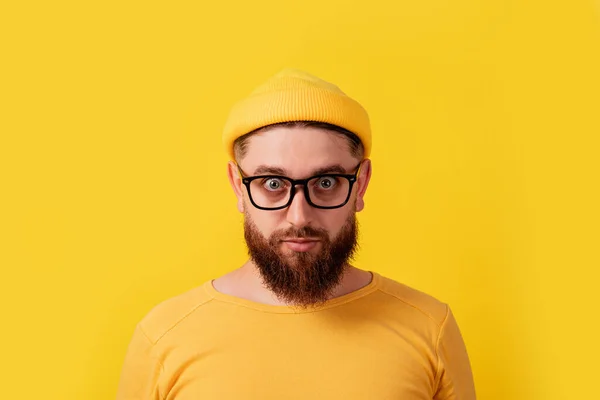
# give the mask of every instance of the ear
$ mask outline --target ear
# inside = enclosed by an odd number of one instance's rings
[[[232,188],[237,198],[237,206],[238,210],[242,213],[244,212],[244,208],[243,193],[245,189],[240,177],[239,173],[238,168],[235,162],[229,161],[227,166],[228,176],[229,181]]]
[[[364,196],[366,192],[371,176],[372,168],[370,159],[365,159],[362,164],[359,176],[356,184],[358,188],[357,190],[356,207],[357,212],[364,210]]]

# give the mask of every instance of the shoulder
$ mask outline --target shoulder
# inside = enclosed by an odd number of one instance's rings
[[[160,340],[166,334],[191,315],[198,311],[202,307],[210,302],[212,298],[206,291],[203,284],[176,296],[165,300],[156,305],[145,315],[139,323],[139,326],[149,339],[154,344]]]
[[[449,306],[444,302],[429,294],[385,276],[379,275],[379,283],[378,287],[380,292],[384,293],[388,298],[402,307],[408,307],[416,311],[433,322],[436,326],[441,327],[448,316],[449,310]]]

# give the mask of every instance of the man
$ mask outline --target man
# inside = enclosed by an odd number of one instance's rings
[[[251,258],[241,267],[156,306],[137,326],[126,357],[118,390],[117,400],[300,399],[394,399],[403,400],[448,399],[471,400],[476,398],[469,360],[459,328],[448,306],[432,297],[372,271],[362,270],[349,264],[358,244],[355,214],[364,208],[364,197],[371,175],[371,136],[368,116],[362,106],[333,85],[298,70],[283,70],[234,107],[224,128],[223,139],[231,160],[228,165],[228,177],[237,199],[237,209],[245,215],[245,237]]]

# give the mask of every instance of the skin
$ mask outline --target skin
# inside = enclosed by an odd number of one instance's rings
[[[351,155],[346,140],[339,135],[322,129],[310,127],[277,127],[257,134],[250,138],[247,154],[238,162],[245,175],[250,176],[258,175],[257,170],[260,166],[280,167],[285,170],[284,175],[294,179],[300,179],[314,175],[315,170],[337,164],[342,166],[346,173],[353,173],[356,166],[361,160]],[[364,198],[371,176],[371,161],[366,159],[362,161],[360,174],[352,190],[351,196],[347,204],[341,208],[325,210],[311,207],[306,200],[300,186],[289,208],[273,211],[259,210],[251,204],[234,162],[230,161],[227,166],[229,182],[236,196],[238,210],[251,218],[262,235],[267,239],[274,231],[309,226],[326,230],[331,240],[337,235],[351,213],[363,211],[364,207]],[[213,285],[217,291],[230,295],[265,304],[276,305],[290,305],[275,296],[272,292],[263,285],[258,269],[250,259],[239,268],[214,280]],[[368,284],[372,278],[370,273],[347,264],[339,283],[332,292],[330,298],[338,297],[352,292]],[[298,244],[282,242],[279,249],[287,256],[293,256],[294,250],[298,250]],[[317,242],[306,251],[317,253],[321,248],[321,244]]]

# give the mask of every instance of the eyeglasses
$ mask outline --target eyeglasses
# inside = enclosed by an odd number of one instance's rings
[[[288,207],[292,202],[296,192],[295,186],[302,185],[305,197],[308,203],[313,207],[321,209],[333,209],[343,207],[349,200],[353,186],[360,172],[361,162],[353,169],[357,169],[354,174],[329,173],[316,175],[308,178],[295,180],[285,176],[275,175],[263,175],[246,177],[238,164],[238,170],[243,183],[246,187],[251,203],[257,208],[263,210],[278,210]]]

